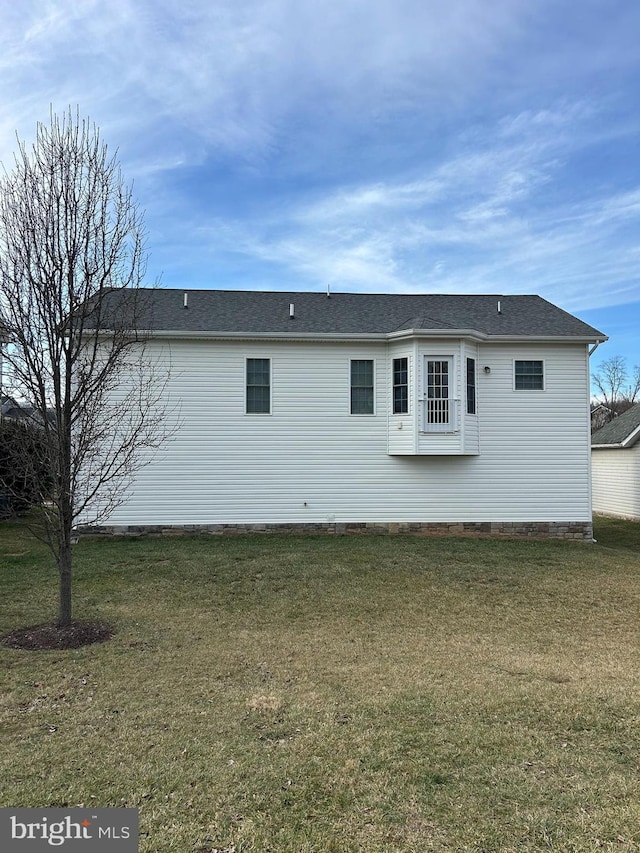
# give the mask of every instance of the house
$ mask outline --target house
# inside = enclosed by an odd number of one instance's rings
[[[9,396],[2,395],[0,398],[0,420],[6,420],[14,422],[20,422],[38,427],[42,426],[44,422],[43,416],[39,410],[29,403],[16,401],[15,399]],[[47,409],[47,417],[52,423],[55,422],[55,411],[51,409]]]
[[[591,431],[593,433],[600,429],[608,423],[618,416],[618,412],[603,403],[600,403],[591,405]]]
[[[640,519],[640,404],[637,404],[606,425],[592,436],[592,456],[593,508],[594,512],[608,515]]]
[[[22,405],[9,396],[0,395],[0,418],[4,419],[19,420],[23,420],[29,416],[30,412],[25,412],[24,405]]]
[[[190,291],[159,289],[149,292],[147,325],[151,355],[170,364],[169,400],[181,408],[181,429],[155,460],[136,475],[125,503],[110,516],[108,530],[125,532],[182,528],[211,531],[250,530],[481,532],[592,538],[590,478],[589,348],[606,336],[538,296],[249,292],[212,290]],[[120,293],[115,291],[110,309],[117,314]]]

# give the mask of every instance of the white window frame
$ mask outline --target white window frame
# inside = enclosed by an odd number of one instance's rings
[[[408,353],[403,355],[393,355],[391,358],[391,368],[390,385],[391,389],[390,408],[390,413],[392,417],[405,417],[411,415],[412,405],[412,373],[411,358]],[[399,387],[394,384],[394,362],[405,358],[407,362],[407,412],[394,412],[394,393],[395,387]]]
[[[421,406],[420,421],[420,432],[424,434],[443,433],[460,433],[460,418],[461,400],[455,396],[460,380],[458,373],[458,360],[455,354],[451,353],[422,353],[422,367],[420,380],[421,384],[420,393]],[[448,373],[448,398],[434,398],[449,400],[448,411],[448,419],[446,423],[431,422],[427,421],[428,413],[428,361],[447,362],[449,366]]]
[[[244,385],[244,414],[251,417],[268,417],[272,415],[273,409],[273,373],[272,360],[270,356],[259,355],[245,356]],[[247,403],[248,389],[248,364],[249,360],[261,360],[269,362],[269,412],[252,412],[248,411]]]
[[[513,358],[512,371],[513,391],[520,393],[540,393],[546,391],[546,380],[547,376],[546,361],[544,358],[528,358],[523,357],[519,358]],[[542,365],[542,388],[520,388],[516,387],[516,362],[540,362]]]
[[[363,357],[364,358],[350,357],[348,365],[348,409],[350,417],[372,417],[376,415],[377,406],[376,383],[376,359]],[[372,363],[372,383],[373,399],[372,412],[353,413],[352,408],[352,363],[355,361],[367,361]]]
[[[476,417],[478,404],[478,380],[477,359],[475,356],[465,355],[464,362],[464,375],[463,379],[464,385],[464,412],[465,416]],[[473,363],[473,411],[469,412],[469,394],[468,371],[470,361],[474,362]]]

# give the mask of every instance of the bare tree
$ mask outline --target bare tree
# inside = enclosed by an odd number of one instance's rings
[[[39,124],[32,149],[19,140],[14,168],[0,177],[0,323],[4,328],[4,379],[16,399],[27,401],[44,439],[42,455],[53,488],[41,493],[36,532],[47,542],[55,557],[59,573],[59,626],[72,624],[72,547],[76,522],[100,523],[122,502],[132,476],[169,435],[163,399],[167,376],[161,365],[152,362],[145,350],[145,330],[151,326],[142,285],[146,269],[145,235],[142,214],[124,182],[115,156],[109,156],[96,126],[69,111],[61,117],[51,114],[49,125]]]
[[[640,393],[640,366],[636,365],[630,375],[627,366],[626,359],[622,356],[616,355],[603,361],[592,377],[593,383],[599,394],[599,400],[606,408],[608,421],[630,408],[636,401]]]

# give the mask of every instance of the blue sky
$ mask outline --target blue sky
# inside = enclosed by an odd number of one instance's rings
[[[109,0],[29,0],[3,5],[0,14],[0,159],[10,168],[16,133],[31,141],[37,123],[73,104],[97,123],[111,149],[118,148],[123,170],[147,216],[150,275],[169,287],[321,290],[375,292],[538,293],[610,335],[592,362],[620,353],[631,366],[640,362],[638,327],[640,319],[640,3],[630,0],[484,0]]]

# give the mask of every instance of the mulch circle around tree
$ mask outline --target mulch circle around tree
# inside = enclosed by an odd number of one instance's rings
[[[73,649],[94,643],[105,642],[113,636],[115,630],[109,625],[102,622],[92,622],[74,621],[68,626],[61,626],[51,623],[30,627],[16,629],[1,638],[0,642],[3,646],[16,649],[31,650],[54,650]]]

